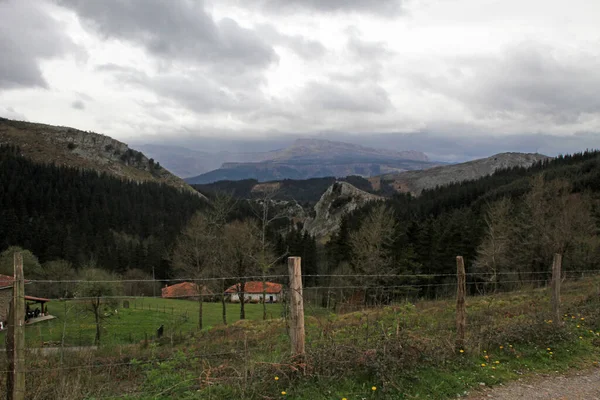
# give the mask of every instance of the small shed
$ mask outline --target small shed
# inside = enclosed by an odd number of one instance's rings
[[[282,284],[271,282],[265,282],[264,291],[263,288],[263,282],[259,281],[251,281],[245,283],[243,289],[245,302],[257,303],[265,301],[268,303],[275,303],[281,301],[282,291]],[[238,292],[241,288],[241,283],[238,283],[228,288],[225,292],[225,294],[230,295],[230,301],[234,303],[240,303],[240,297]],[[263,291],[266,295],[266,299],[263,299]]]
[[[48,315],[46,303],[51,300],[43,298],[25,295],[26,311],[26,321],[28,324],[42,321],[43,320],[52,319],[55,317]],[[8,319],[9,307],[13,294],[14,277],[0,274],[0,327],[4,328]],[[31,282],[26,280],[25,280],[25,285]]]

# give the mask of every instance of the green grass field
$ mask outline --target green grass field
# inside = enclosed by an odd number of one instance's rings
[[[151,339],[161,325],[164,325],[164,336],[189,334],[198,330],[198,305],[196,301],[153,298],[131,298],[119,302],[118,307],[106,308],[103,314],[101,337],[101,345],[138,343],[146,338]],[[93,314],[86,310],[85,304],[72,300],[61,302],[48,302],[48,312],[57,318],[28,325],[25,332],[27,345],[33,347],[60,345],[64,337],[64,346],[85,346],[94,344],[96,328]],[[203,326],[205,330],[223,324],[221,303],[203,303]],[[245,304],[246,320],[259,320],[263,318],[263,304]],[[238,322],[240,315],[240,304],[227,303],[227,323]],[[282,304],[267,304],[267,318],[280,318],[282,311]],[[129,308],[123,308],[124,301],[129,301]],[[0,334],[0,340],[4,341],[4,334]]]

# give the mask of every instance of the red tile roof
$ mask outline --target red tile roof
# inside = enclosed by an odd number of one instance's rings
[[[42,302],[48,302],[52,301],[50,299],[42,298],[32,296],[28,296],[26,295],[24,296],[25,300],[35,301]]]
[[[245,283],[244,288],[244,293],[248,293],[263,294],[263,286],[261,281],[251,281]],[[282,292],[282,285],[277,283],[269,282],[265,282],[266,289],[265,292],[269,294],[276,294]],[[239,284],[235,284],[227,289],[224,293],[237,293]]]
[[[162,288],[162,298],[174,298],[197,297],[198,295],[198,285],[194,283],[188,282],[181,282],[183,283],[176,284]],[[202,290],[202,295],[210,295],[213,293],[204,286]]]
[[[0,288],[11,287],[13,286],[14,277],[5,275],[0,274]]]
[[[11,276],[0,274],[0,289],[11,287],[13,286],[14,278],[15,277]],[[26,280],[24,282],[25,284],[30,283],[30,281]]]

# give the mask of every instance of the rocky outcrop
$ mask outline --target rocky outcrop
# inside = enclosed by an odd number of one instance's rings
[[[166,184],[202,196],[181,179],[172,174],[157,162],[148,158],[142,153],[132,149],[126,144],[105,135],[78,130],[73,128],[9,120],[0,118],[0,144],[10,144],[18,146],[24,156],[31,159],[35,162],[54,164],[94,170],[107,173],[122,178],[140,182],[145,181],[153,181]]]
[[[314,208],[314,216],[306,220],[304,228],[309,234],[313,235],[319,240],[326,241],[332,233],[338,230],[343,216],[359,208],[372,201],[383,200],[383,198],[363,191],[346,182],[340,182],[338,181],[328,188]]]

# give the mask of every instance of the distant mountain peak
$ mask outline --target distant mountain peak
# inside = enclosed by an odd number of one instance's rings
[[[261,181],[265,181],[285,179],[304,179],[326,177],[334,177],[339,178],[354,175],[368,177],[393,172],[429,168],[440,164],[429,162],[425,153],[413,151],[405,151],[401,152],[382,149],[376,149],[350,143],[332,141],[316,138],[302,138],[296,140],[292,145],[282,150],[264,153],[265,157],[257,162],[224,162],[220,168],[185,180],[193,184],[201,184],[225,180],[234,180],[255,179]]]
[[[274,160],[286,159],[292,157],[313,157],[317,155],[321,157],[330,158],[342,155],[348,153],[359,156],[370,156],[418,161],[430,161],[424,153],[416,151],[398,151],[383,149],[378,149],[345,142],[332,141],[318,138],[299,138],[289,147],[275,153],[273,157]]]

